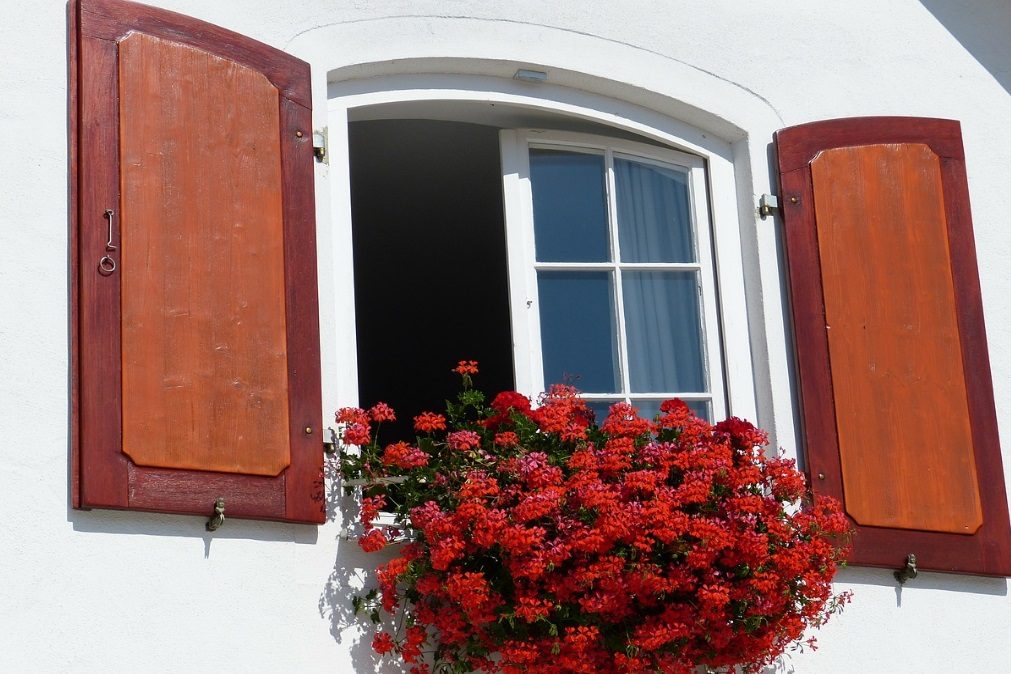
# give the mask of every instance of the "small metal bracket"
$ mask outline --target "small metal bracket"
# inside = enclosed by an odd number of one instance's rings
[[[329,455],[335,455],[338,451],[338,439],[336,430],[328,426],[324,431],[324,440],[323,442],[324,452]]]
[[[905,565],[893,574],[900,585],[904,585],[906,581],[917,577],[918,573],[915,554],[910,553],[907,556]]]
[[[329,164],[329,159],[327,155],[328,137],[328,128],[324,127],[322,130],[313,132],[312,136],[313,142],[313,152],[318,162]]]
[[[779,210],[778,198],[776,196],[768,194],[761,194],[759,201],[759,205],[758,212],[761,218],[764,219],[771,215],[773,210]]]
[[[206,530],[211,532],[220,528],[223,524],[225,520],[224,514],[225,506],[225,502],[223,497],[218,497],[214,503],[213,509],[214,513],[210,519],[206,522]]]

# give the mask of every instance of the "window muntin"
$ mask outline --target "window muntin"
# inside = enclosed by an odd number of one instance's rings
[[[521,132],[503,134],[503,162],[508,200],[519,199],[523,205],[527,237],[510,236],[510,255],[522,255],[523,264],[510,263],[512,293],[525,293],[526,303],[513,301],[514,334],[527,328],[529,353],[516,352],[516,370],[529,366],[532,392],[563,380],[578,386],[601,418],[610,404],[623,399],[637,405],[645,416],[653,416],[664,398],[679,397],[709,419],[725,413],[704,166],[700,158],[663,148],[613,139],[552,132]],[[607,247],[599,243],[602,228]],[[508,179],[514,172],[520,181]]]

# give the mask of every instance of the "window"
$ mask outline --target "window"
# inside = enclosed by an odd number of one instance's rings
[[[665,398],[682,397],[703,417],[722,416],[724,409],[704,163],[699,157],[628,139],[629,135],[595,124],[598,134],[503,130],[491,125],[444,120],[376,119],[349,123],[350,200],[352,216],[359,403],[367,406],[384,399],[403,413],[397,425],[383,430],[385,440],[412,437],[409,414],[438,406],[454,385],[445,363],[472,357],[482,362],[481,386],[489,392],[513,388],[532,395],[559,381],[571,383],[583,391],[600,420],[614,401],[629,400],[651,417]]]
[[[511,305],[516,348],[517,378],[522,388],[537,391],[555,382],[571,383],[581,390],[601,419],[611,403],[624,400],[635,404],[646,417],[655,415],[662,399],[681,397],[702,417],[721,417],[725,413],[704,164],[700,158],[662,147],[615,138],[556,132],[521,130],[502,133],[510,266]]]

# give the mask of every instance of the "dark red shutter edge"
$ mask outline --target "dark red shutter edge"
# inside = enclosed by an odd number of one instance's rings
[[[779,171],[781,212],[785,230],[787,266],[801,401],[802,431],[806,470],[815,494],[844,499],[827,338],[824,329],[824,309],[810,162],[823,149],[881,143],[922,143],[928,145],[940,158],[953,278],[958,306],[957,315],[984,523],[974,536],[856,526],[852,564],[900,568],[908,553],[915,553],[920,569],[982,575],[1011,576],[1011,533],[981,299],[960,125],[955,120],[897,117],[872,117],[820,121],[783,129],[775,135]]]
[[[69,194],[68,216],[69,270],[69,309],[70,371],[69,375],[70,395],[69,411],[70,415],[69,433],[70,439],[70,491],[72,508],[81,508],[79,488],[80,474],[79,388],[79,328],[78,285],[77,281],[79,261],[78,244],[78,182],[79,138],[78,127],[80,116],[78,109],[79,102],[78,87],[78,41],[79,37],[77,4],[76,0],[71,0],[67,6],[68,51],[68,154]]]
[[[225,509],[230,516],[314,523],[325,522],[321,462],[323,440],[317,286],[310,78],[309,65],[281,51],[232,32],[182,15],[121,0],[72,0],[68,5],[68,31],[70,147],[71,403],[71,501],[74,508],[99,507],[209,515],[214,493],[241,493],[243,502]],[[100,206],[90,191],[82,188],[81,175],[86,172],[88,186],[104,180],[118,208],[118,105],[114,95],[97,101],[82,95],[86,79],[97,74],[84,67],[83,42],[86,37],[101,45],[104,57],[100,63],[108,72],[98,74],[105,81],[115,81],[116,40],[132,28],[203,49],[261,70],[278,89],[281,132],[296,140],[281,145],[282,177],[284,193],[286,306],[289,365],[291,464],[277,479],[183,470],[152,469],[133,466],[121,452],[118,278],[114,297],[96,310],[115,311],[118,319],[101,324],[110,333],[101,352],[82,353],[81,314],[81,285],[87,282],[81,260],[81,249],[87,245],[84,218]],[[99,403],[117,412],[102,422],[115,425],[116,443],[83,447],[82,405]],[[81,399],[83,361],[97,357],[105,359],[100,393]],[[81,133],[81,124],[88,120],[106,120],[102,127],[101,155],[82,146],[98,132]],[[84,106],[105,106],[98,114]]]

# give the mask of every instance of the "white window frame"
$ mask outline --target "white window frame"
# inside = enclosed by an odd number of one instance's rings
[[[660,400],[676,397],[689,401],[707,401],[713,419],[723,419],[727,412],[710,216],[705,163],[701,157],[667,148],[617,138],[551,130],[518,129],[501,131],[500,135],[510,294],[510,306],[514,345],[514,365],[517,390],[532,395],[554,382],[544,382],[537,275],[538,270],[600,270],[614,273],[613,282],[621,389],[620,393],[584,392],[588,398],[601,401]],[[701,339],[708,391],[637,392],[631,390],[620,270],[665,271],[696,271],[700,294]],[[533,210],[529,156],[531,148],[546,148],[598,154],[605,158],[607,217],[612,261],[596,263],[572,262],[538,262],[535,256]],[[620,261],[617,225],[616,190],[613,167],[615,155],[685,172],[688,180],[693,242],[697,260],[692,263],[632,263]]]
[[[755,227],[751,204],[753,198],[746,140],[727,138],[634,103],[580,89],[546,83],[533,87],[511,79],[479,74],[426,74],[361,76],[328,82],[327,124],[329,128],[330,160],[326,178],[331,189],[316,193],[326,197],[318,205],[319,212],[330,212],[330,225],[319,230],[324,405],[327,409],[356,404],[358,397],[357,347],[354,326],[353,260],[351,240],[351,207],[347,125],[352,119],[405,118],[455,119],[454,106],[528,110],[603,124],[700,157],[706,166],[716,276],[719,290],[719,322],[722,329],[723,363],[728,415],[758,420],[758,395],[754,365],[745,286],[747,270],[742,239],[744,228]],[[513,330],[513,340],[525,340],[523,331]],[[518,174],[505,174],[504,181],[519,180]],[[431,115],[433,108],[443,108],[449,113]],[[536,393],[528,382],[523,393]],[[416,114],[417,106],[425,106],[423,115]]]

